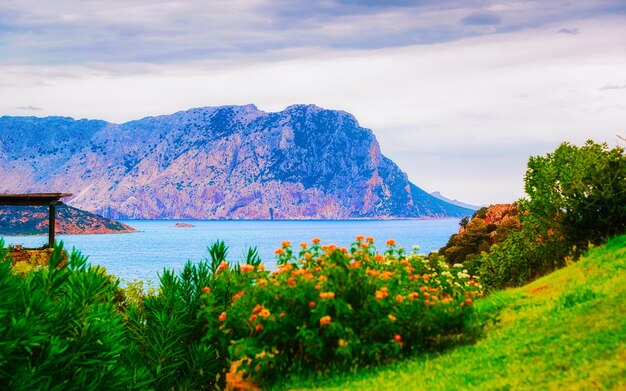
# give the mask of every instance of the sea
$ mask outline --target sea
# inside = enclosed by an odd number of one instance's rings
[[[56,239],[63,242],[66,250],[79,250],[92,265],[104,266],[108,272],[120,278],[123,284],[135,280],[150,281],[157,286],[159,273],[166,269],[180,270],[187,261],[197,262],[210,257],[206,248],[219,239],[224,241],[229,249],[227,259],[234,263],[241,263],[248,248],[256,247],[263,262],[270,271],[276,269],[276,258],[274,251],[281,246],[282,241],[289,240],[296,251],[300,251],[298,245],[303,242],[310,242],[315,237],[320,238],[323,244],[332,244],[349,247],[357,235],[374,237],[375,245],[380,252],[384,252],[386,240],[393,239],[410,252],[414,246],[419,246],[419,252],[427,254],[442,247],[453,233],[458,231],[459,219],[442,219],[438,220],[395,220],[293,221],[218,221],[168,220],[121,220],[139,231],[134,233],[81,235],[57,235]],[[47,242],[47,236],[4,236],[5,245],[18,244],[28,247],[39,247]],[[194,226],[185,228],[175,227],[176,223],[188,223]]]

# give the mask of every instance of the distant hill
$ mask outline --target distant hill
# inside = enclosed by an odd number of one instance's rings
[[[137,232],[134,228],[119,222],[65,205],[58,205],[56,211],[56,232],[62,234],[83,234],[106,233],[116,233]],[[22,206],[0,206],[0,235],[12,235],[43,234],[48,232],[48,206],[42,206],[24,207]]]
[[[0,117],[0,192],[21,193],[61,189],[76,195],[67,202],[73,206],[112,218],[173,219],[335,219],[361,218],[433,218],[470,216],[473,211],[436,198],[411,183],[394,162],[382,155],[378,142],[371,131],[361,127],[353,116],[343,111],[326,110],[313,105],[295,105],[275,113],[264,112],[252,105],[197,108],[169,115],[150,117],[118,125],[98,120],[76,120],[65,117]]]
[[[439,191],[435,191],[435,192],[430,193],[430,195],[435,196],[434,197],[449,203],[457,206],[475,211],[481,208],[480,206],[473,205],[469,204],[456,200],[452,200],[443,196]]]

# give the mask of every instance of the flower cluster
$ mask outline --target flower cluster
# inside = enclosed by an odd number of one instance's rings
[[[436,257],[430,259],[414,251],[409,254],[393,240],[388,240],[386,252],[376,252],[373,238],[358,236],[349,248],[321,244],[317,237],[310,243],[302,243],[295,250],[287,240],[276,251],[278,269],[271,273],[260,267],[242,266],[235,270],[222,270],[216,275],[214,285],[209,295],[207,316],[217,318],[222,339],[229,342],[233,360],[243,360],[240,368],[256,379],[269,380],[282,371],[303,368],[318,370],[356,365],[369,365],[387,361],[446,340],[458,339],[462,332],[464,316],[472,308],[472,299],[482,294],[480,283],[469,276],[462,266],[449,267],[443,260]],[[215,291],[225,292],[226,301],[210,298]]]

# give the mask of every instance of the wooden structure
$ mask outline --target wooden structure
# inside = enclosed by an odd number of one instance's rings
[[[49,206],[49,226],[48,243],[50,247],[53,247],[55,240],[55,228],[56,206],[62,204],[61,198],[72,196],[70,193],[32,193],[28,194],[0,194],[0,206]]]

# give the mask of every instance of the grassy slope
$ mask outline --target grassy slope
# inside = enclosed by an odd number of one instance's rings
[[[484,337],[473,345],[459,347],[436,356],[420,357],[380,369],[336,376],[322,380],[291,379],[281,387],[292,389],[316,387],[321,389],[440,390],[471,389],[530,389],[567,390],[586,389],[626,389],[626,235],[611,240],[606,246],[594,248],[580,261],[523,287],[495,293],[475,305],[481,319],[496,315],[486,328]]]

